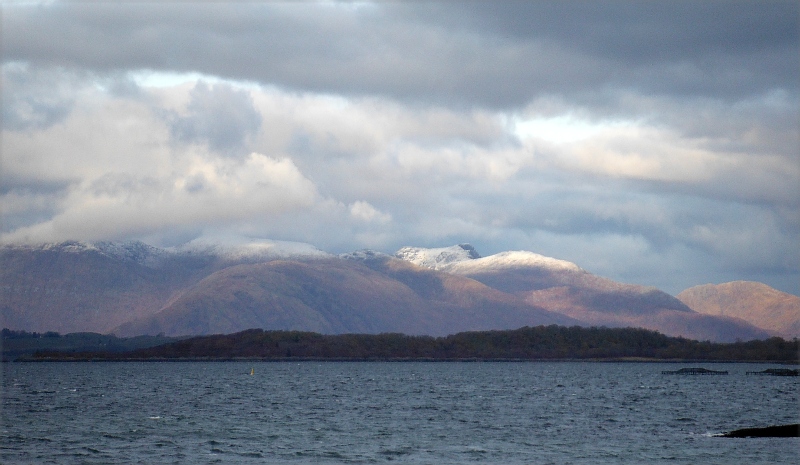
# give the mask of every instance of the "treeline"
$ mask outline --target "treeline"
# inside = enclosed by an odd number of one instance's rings
[[[109,335],[87,332],[62,335],[56,332],[37,333],[3,328],[0,332],[0,348],[2,348],[2,361],[10,361],[31,358],[36,354],[47,353],[58,353],[62,354],[95,352],[101,353],[129,352],[138,349],[156,346],[180,340],[181,338],[158,336],[140,336],[128,338],[119,338],[113,335]]]
[[[800,345],[798,340],[787,341],[779,338],[732,343],[713,343],[670,337],[649,330],[630,328],[602,328],[566,327],[553,325],[498,331],[465,332],[445,337],[413,336],[391,333],[373,335],[363,334],[323,335],[309,332],[249,330],[233,334],[196,337],[158,346],[122,353],[61,353],[50,351],[37,353],[36,357],[42,359],[169,360],[192,359],[233,359],[248,358],[274,360],[499,360],[612,359],[700,360],[711,361],[768,361],[797,362]]]
[[[43,333],[33,332],[29,332],[22,330],[12,330],[7,328],[3,328],[0,332],[0,337],[2,340],[13,339],[37,339],[45,337],[50,338],[57,338],[62,336],[57,332],[50,331]]]

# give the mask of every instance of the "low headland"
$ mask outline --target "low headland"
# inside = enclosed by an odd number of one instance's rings
[[[558,360],[613,361],[652,361],[763,362],[797,364],[800,358],[800,341],[777,338],[730,343],[714,343],[666,336],[654,331],[634,328],[570,327],[552,325],[506,330],[464,332],[444,337],[416,336],[394,333],[325,335],[312,332],[249,330],[232,334],[192,337],[180,339],[151,337],[129,338],[95,335],[102,345],[82,344],[93,335],[85,333],[79,338],[52,334],[25,338],[26,333],[3,330],[3,361],[148,361],[243,360],[292,361],[309,360],[354,361],[513,361]],[[37,348],[36,341],[49,338],[50,342]],[[71,337],[76,343],[71,346],[62,343]],[[27,350],[19,350],[22,340]],[[130,347],[135,341],[140,347]]]

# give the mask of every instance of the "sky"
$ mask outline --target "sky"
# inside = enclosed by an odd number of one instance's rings
[[[759,281],[800,296],[800,4],[795,1],[575,1],[519,2],[268,2],[216,3],[7,1],[2,4],[2,133],[0,167],[0,243],[15,244],[79,240],[140,241],[170,248],[194,241],[297,241],[337,254],[367,248],[392,253],[403,246],[440,247],[469,242],[484,256],[507,250],[527,250],[576,263],[587,271],[624,282],[654,286],[673,294],[694,285],[742,280]]]

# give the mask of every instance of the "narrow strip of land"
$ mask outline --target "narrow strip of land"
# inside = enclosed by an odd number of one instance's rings
[[[28,359],[43,360],[223,360],[246,359],[277,360],[577,360],[682,360],[709,361],[746,361],[798,363],[800,344],[798,340],[787,341],[780,338],[731,343],[711,343],[671,337],[649,330],[629,328],[595,328],[554,326],[526,327],[514,330],[467,332],[444,337],[414,336],[393,333],[324,335],[310,332],[249,330],[233,334],[195,337],[137,350],[40,350],[31,355]]]

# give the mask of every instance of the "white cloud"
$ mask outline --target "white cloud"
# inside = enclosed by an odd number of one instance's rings
[[[391,221],[391,215],[382,212],[378,210],[366,201],[357,201],[349,205],[350,215],[355,219],[366,222],[375,222],[383,224],[387,223]]]
[[[138,177],[111,173],[96,179],[89,179],[72,188],[64,202],[64,209],[49,220],[17,229],[3,235],[3,242],[35,242],[81,238],[93,240],[147,235],[164,229],[196,226],[245,223],[254,218],[271,218],[291,210],[311,208],[318,199],[315,188],[288,159],[276,159],[254,153],[242,162],[225,159],[208,160],[200,155],[190,162],[185,172],[165,174],[161,177]]]
[[[555,116],[542,118],[524,119],[517,117],[513,118],[513,131],[516,136],[522,139],[535,139],[542,140],[557,144],[573,143],[619,129],[634,126],[635,122],[617,121],[606,121],[594,122],[578,118],[568,114],[562,114]]]
[[[570,260],[613,277],[654,276],[666,284],[673,275],[697,276],[724,267],[741,271],[742,279],[772,268],[785,281],[798,273],[796,244],[800,242],[800,175],[796,35],[786,32],[796,6],[779,4],[732,9],[714,5],[663,5],[656,16],[647,4],[602,4],[574,10],[574,6],[523,2],[496,6],[435,4],[300,5],[240,4],[230,8],[207,4],[44,5],[40,8],[4,8],[3,28],[2,241],[143,238],[175,245],[197,238],[235,236],[309,242],[336,253],[370,246],[390,252],[402,245],[444,246],[471,240],[485,254],[507,249],[528,249]]]

